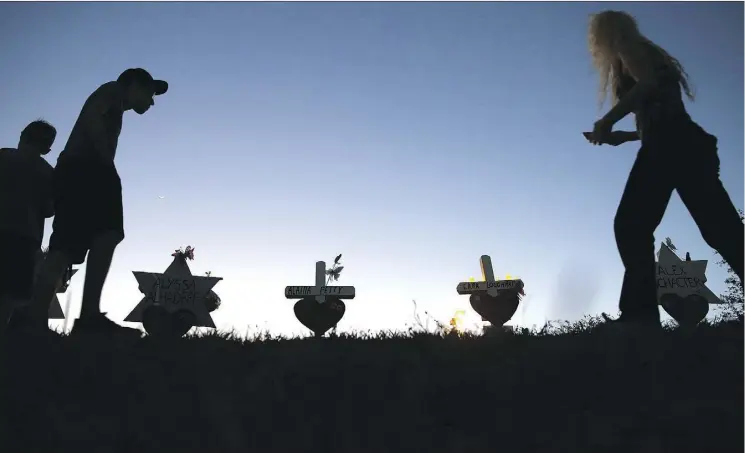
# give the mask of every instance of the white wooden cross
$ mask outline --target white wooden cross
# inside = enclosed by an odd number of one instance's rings
[[[285,297],[288,299],[301,299],[314,296],[318,303],[326,303],[326,296],[342,299],[354,299],[355,295],[355,286],[326,286],[326,263],[323,261],[316,262],[315,281],[315,286],[287,286],[285,289]]]
[[[484,292],[491,297],[495,297],[499,294],[499,290],[504,290],[519,289],[522,283],[521,279],[507,280],[495,280],[491,259],[487,254],[480,257],[480,262],[483,281],[465,282],[459,283],[456,289],[459,295],[474,294]]]

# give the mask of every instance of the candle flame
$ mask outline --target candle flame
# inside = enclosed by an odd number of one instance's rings
[[[466,313],[465,310],[457,310],[453,316],[450,321],[450,325],[455,332],[462,333],[465,331],[465,326],[464,317]]]
[[[505,280],[515,280],[519,279],[519,277],[515,275],[507,274],[504,279]],[[476,279],[473,277],[469,277],[468,281],[471,282],[476,282]],[[495,281],[500,281],[500,277],[497,275],[494,276]]]

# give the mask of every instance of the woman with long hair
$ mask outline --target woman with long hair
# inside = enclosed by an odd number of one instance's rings
[[[619,305],[621,314],[615,325],[660,328],[660,318],[657,302],[657,292],[654,233],[661,221],[673,191],[677,192],[696,223],[705,241],[727,261],[742,281],[745,228],[719,177],[719,159],[717,153],[717,139],[693,121],[685,109],[682,93],[693,100],[687,74],[679,61],[640,32],[634,18],[627,13],[619,11],[605,11],[591,16],[588,37],[590,53],[600,78],[600,99],[601,107],[609,92],[613,105],[609,112],[594,124],[593,131],[584,134],[591,143],[616,146],[624,142],[640,140],[641,146],[625,187],[615,218],[614,227],[617,245],[625,270]],[[613,126],[631,112],[635,114],[636,132],[612,131]]]

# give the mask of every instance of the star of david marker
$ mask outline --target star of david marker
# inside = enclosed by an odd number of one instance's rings
[[[126,322],[142,322],[142,316],[145,309],[153,305],[158,304],[172,314],[180,310],[186,310],[192,312],[196,319],[195,327],[216,327],[204,302],[209,292],[222,278],[209,276],[193,276],[185,262],[178,266],[176,259],[164,273],[155,273],[132,271],[139,285],[139,289],[145,296],[125,319]]]
[[[66,292],[69,286],[70,285],[65,285],[64,277],[60,279],[59,285],[52,300],[51,299],[47,315],[49,319],[65,319],[61,304],[57,294],[62,294]],[[41,265],[45,258],[45,253],[43,249],[40,249],[37,253],[35,269],[35,279],[38,278]],[[77,273],[78,269],[72,269],[68,279],[69,280]]]
[[[63,284],[58,288],[54,297],[50,305],[48,312],[48,318],[51,319],[65,319],[65,318],[58,295],[56,294],[62,294],[66,292],[69,286]],[[70,275],[70,279],[77,273],[78,269],[72,269]]]
[[[301,299],[314,296],[316,301],[321,304],[326,302],[326,296],[342,299],[354,299],[355,295],[355,290],[354,286],[326,286],[325,282],[326,274],[326,263],[322,261],[316,262],[315,282],[315,286],[287,286],[285,289],[285,297],[288,299]]]
[[[662,296],[666,294],[673,294],[683,298],[693,295],[698,295],[703,298],[710,304],[719,304],[723,302],[704,284],[707,280],[705,274],[707,260],[682,261],[668,246],[663,243],[660,248],[657,269],[658,303],[661,303]]]
[[[497,297],[500,290],[520,289],[523,282],[519,279],[503,280],[495,280],[491,259],[487,254],[480,257],[480,262],[483,281],[466,282],[462,282],[458,284],[456,289],[458,294],[462,295],[484,293],[491,297]]]

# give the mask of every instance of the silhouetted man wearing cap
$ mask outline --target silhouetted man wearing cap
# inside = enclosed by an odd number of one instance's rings
[[[72,264],[81,264],[88,257],[80,317],[74,324],[73,332],[111,332],[124,331],[140,334],[137,330],[122,327],[107,318],[100,310],[100,297],[110,266],[115,248],[124,238],[121,182],[114,162],[124,111],[132,110],[143,115],[154,103],[154,96],[164,94],[169,87],[165,81],[154,79],[146,70],[137,68],[124,71],[117,80],[103,84],[88,97],[72,130],[64,150],[60,153],[53,176],[55,218],[47,257],[41,268],[31,305],[27,309],[15,312],[11,318],[9,329],[15,329],[48,332],[47,315],[49,301],[54,297],[56,282]]]

